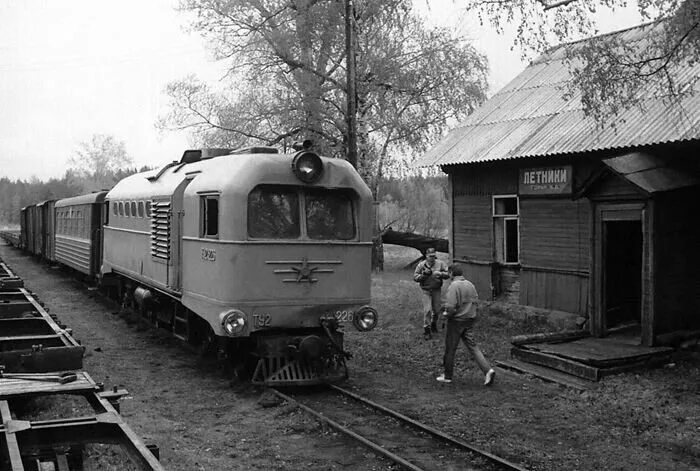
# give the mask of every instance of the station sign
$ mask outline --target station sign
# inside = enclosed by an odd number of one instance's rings
[[[519,195],[570,195],[572,192],[572,165],[552,167],[532,168],[519,169]]]

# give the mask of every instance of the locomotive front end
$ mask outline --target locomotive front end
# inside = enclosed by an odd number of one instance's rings
[[[344,346],[344,329],[351,327],[361,331],[370,331],[377,325],[378,313],[370,305],[372,213],[372,194],[354,169],[345,160],[322,158],[307,147],[292,155],[265,154],[242,158],[238,178],[218,193],[210,192],[205,175],[198,176],[186,190],[200,199],[202,233],[213,236],[187,239],[183,256],[184,281],[189,288],[183,299],[194,312],[211,312],[207,319],[231,358],[240,358],[241,350],[253,353],[253,383],[272,385],[306,385],[341,381],[348,376],[346,361],[351,355]],[[217,229],[208,230],[206,224],[216,217]],[[212,300],[223,306],[212,312]]]

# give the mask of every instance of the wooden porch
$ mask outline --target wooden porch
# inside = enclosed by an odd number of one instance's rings
[[[622,331],[601,338],[590,336],[583,331],[580,336],[572,335],[564,338],[557,336],[538,338],[534,337],[529,341],[516,341],[511,351],[512,360],[496,362],[502,368],[527,374],[581,389],[586,389],[586,382],[595,382],[606,376],[636,369],[659,366],[670,361],[675,350],[671,347],[649,347],[641,345],[641,338],[638,331],[626,332]]]

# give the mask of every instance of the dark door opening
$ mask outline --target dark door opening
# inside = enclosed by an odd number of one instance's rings
[[[635,323],[640,325],[641,321],[642,248],[642,232],[641,221],[605,221],[604,226],[604,273],[605,287],[604,310],[605,316],[604,325],[608,328]]]

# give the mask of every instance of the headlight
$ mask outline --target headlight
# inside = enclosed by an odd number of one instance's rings
[[[375,328],[378,322],[378,315],[377,311],[373,308],[369,306],[364,306],[358,310],[353,319],[353,323],[357,330],[364,332],[369,331]]]
[[[323,171],[323,163],[320,157],[312,151],[304,150],[297,153],[294,157],[292,163],[292,169],[296,177],[305,183],[313,183],[319,179]]]
[[[246,317],[244,313],[238,310],[232,310],[221,314],[220,317],[222,326],[225,331],[228,335],[236,335],[241,333],[245,329],[246,325]]]

